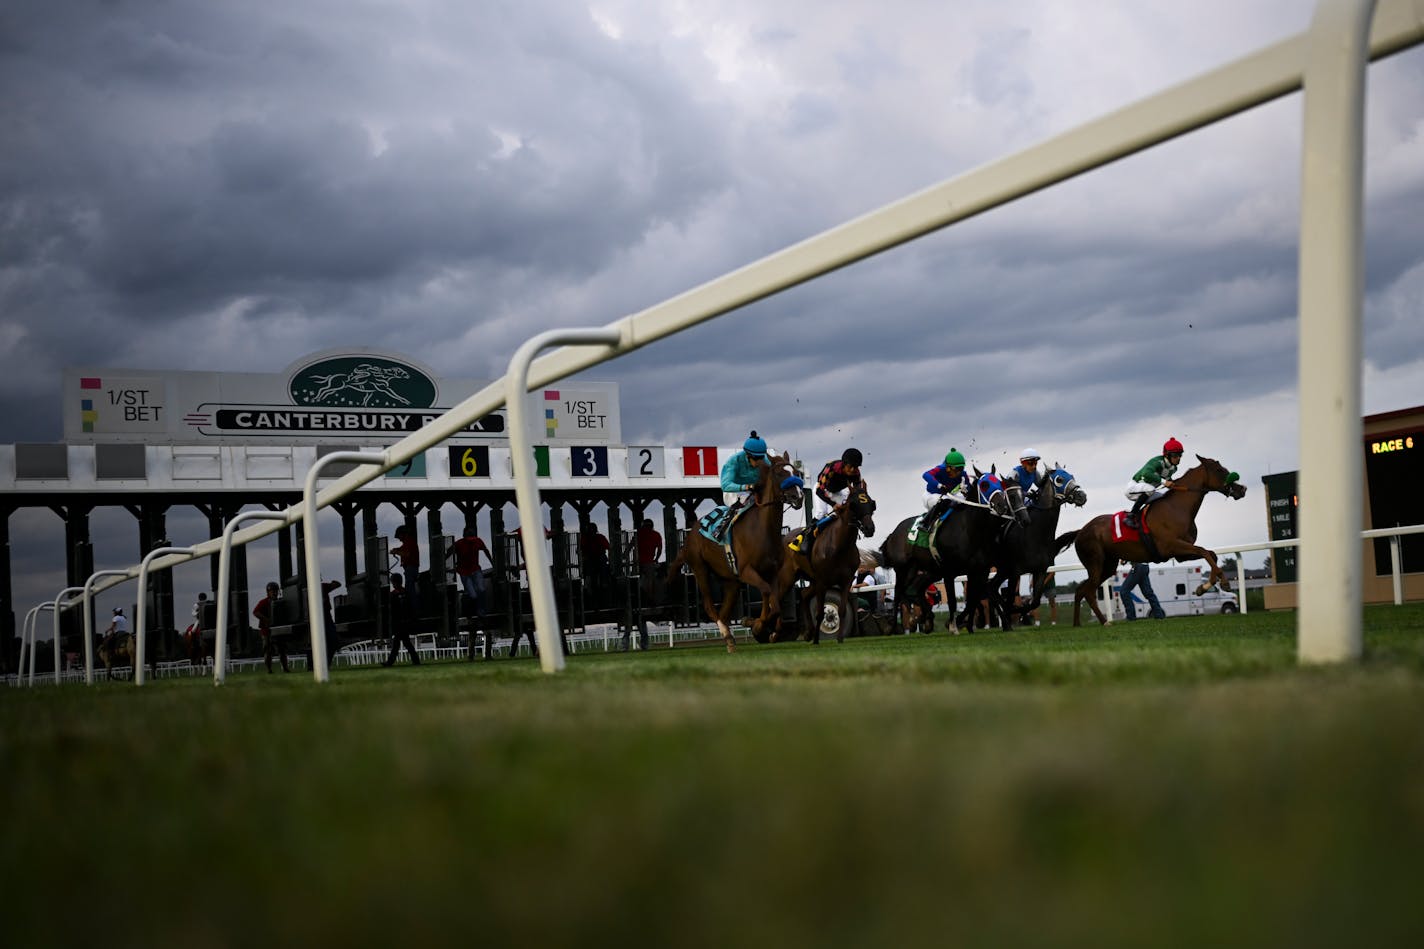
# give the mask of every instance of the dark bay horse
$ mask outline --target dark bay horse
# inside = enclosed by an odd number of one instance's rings
[[[912,620],[905,612],[922,601],[926,585],[942,578],[949,603],[949,632],[959,634],[954,578],[960,575],[966,576],[966,631],[973,632],[975,607],[984,594],[996,544],[1007,530],[1023,528],[1028,522],[1028,513],[1024,506],[1021,487],[1015,482],[1007,482],[991,500],[990,507],[964,505],[937,527],[932,550],[908,543],[908,531],[920,516],[904,519],[889,535],[880,550],[882,564],[895,570],[896,624],[908,626]]]
[[[1029,505],[1029,522],[1023,531],[1010,531],[997,547],[994,566],[996,570],[991,599],[1002,620],[1002,628],[1006,631],[1012,628],[1012,613],[1018,613],[1021,620],[1038,608],[1055,558],[1072,541],[1055,539],[1061,508],[1065,504],[1084,505],[1088,496],[1070,473],[1055,463]],[[1026,573],[1032,577],[1031,600],[1014,610],[1013,603],[1021,575]]]
[[[871,536],[875,530],[873,518],[877,503],[864,491],[852,491],[844,504],[837,506],[828,524],[823,527],[808,551],[796,552],[788,550],[782,569],[781,586],[784,591],[800,577],[811,581],[799,599],[799,619],[809,641],[819,643],[822,624],[822,612],[833,607],[836,613],[835,635],[838,642],[844,642],[850,589],[861,560],[857,539],[860,534]],[[769,639],[774,642],[780,637],[780,623]]]
[[[695,578],[705,611],[716,623],[729,652],[735,652],[735,641],[728,622],[742,583],[753,585],[762,596],[762,613],[751,625],[752,634],[757,637],[763,629],[774,629],[779,619],[781,598],[784,591],[780,578],[786,547],[782,537],[783,509],[788,504],[799,509],[803,499],[803,480],[795,474],[788,455],[768,455],[766,464],[762,465],[752,504],[730,527],[731,544],[736,564],[735,575],[729,565],[722,546],[709,540],[697,530],[689,531],[684,546],[666,569],[670,578],[686,563]],[[720,609],[713,605],[711,579],[714,575],[722,581],[724,593]]]
[[[1220,569],[1214,552],[1196,545],[1197,529],[1194,520],[1208,492],[1219,492],[1233,499],[1240,499],[1247,492],[1235,473],[1229,471],[1216,460],[1197,455],[1199,464],[1174,482],[1166,495],[1150,504],[1143,512],[1143,520],[1155,542],[1158,554],[1155,558],[1141,540],[1114,541],[1114,514],[1098,515],[1081,529],[1058,538],[1062,543],[1073,542],[1080,560],[1089,573],[1086,579],[1076,587],[1074,601],[1074,626],[1079,626],[1081,605],[1085,598],[1102,626],[1110,623],[1097,602],[1095,590],[1114,574],[1120,562],[1151,562],[1205,560],[1210,566],[1209,576],[1196,591],[1197,596],[1218,583],[1228,592],[1231,585]]]

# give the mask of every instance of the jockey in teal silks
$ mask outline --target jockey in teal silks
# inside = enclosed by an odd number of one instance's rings
[[[766,465],[768,449],[765,441],[753,430],[743,444],[742,450],[729,457],[721,469],[721,486],[724,493],[724,501],[729,508],[723,529],[724,533],[738,511],[749,502],[760,477],[760,469]]]
[[[1126,526],[1136,528],[1140,525],[1140,512],[1145,505],[1167,493],[1173,483],[1172,479],[1178,469],[1184,449],[1182,443],[1170,436],[1163,446],[1163,453],[1148,460],[1135,474],[1125,491],[1126,496],[1135,503],[1126,519]]]

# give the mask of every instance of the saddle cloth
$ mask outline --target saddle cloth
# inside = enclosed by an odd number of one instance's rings
[[[720,545],[723,541],[723,531],[729,510],[727,506],[723,505],[716,508],[699,519],[698,529],[706,539]]]
[[[1119,542],[1144,541],[1144,535],[1150,537],[1151,531],[1147,515],[1150,508],[1144,508],[1139,519],[1141,527],[1140,529],[1128,526],[1126,522],[1128,511],[1119,511],[1114,514],[1112,522],[1113,530],[1113,542]]]

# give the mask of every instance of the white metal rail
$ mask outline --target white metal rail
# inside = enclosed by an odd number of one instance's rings
[[[550,383],[799,284],[1302,88],[1306,88],[1301,241],[1301,452],[1312,460],[1301,475],[1304,596],[1299,625],[1299,653],[1304,662],[1338,661],[1359,656],[1361,591],[1356,551],[1331,539],[1358,535],[1359,513],[1335,494],[1334,485],[1359,483],[1360,403],[1360,164],[1365,63],[1424,42],[1424,0],[1379,0],[1339,0],[1320,0],[1311,26],[1303,32],[1026,149],[882,207],[604,327],[618,342],[604,347],[564,347],[529,363],[523,391]],[[383,452],[384,463],[359,467],[304,501],[289,520],[333,503],[508,402],[509,376],[491,384]],[[279,529],[270,522],[235,533],[232,542],[247,543]],[[193,557],[216,554],[222,543],[215,539],[191,547]],[[306,539],[309,558],[318,541],[311,526]],[[154,567],[170,566],[188,557],[159,560]]]

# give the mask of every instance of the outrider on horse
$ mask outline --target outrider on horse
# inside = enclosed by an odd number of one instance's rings
[[[857,539],[860,534],[871,536],[875,530],[873,516],[877,504],[866,491],[852,491],[845,503],[836,507],[828,522],[823,525],[808,548],[798,552],[789,548],[782,568],[781,587],[786,590],[801,577],[811,582],[798,599],[798,618],[801,628],[812,643],[819,643],[823,625],[842,643],[846,634],[850,589],[860,562]],[[780,636],[780,624],[768,637],[775,642]]]
[[[774,629],[779,616],[782,593],[781,568],[787,551],[783,537],[783,506],[801,507],[803,480],[794,472],[788,454],[770,455],[760,468],[752,505],[741,510],[732,524],[724,530],[725,546],[699,531],[689,531],[684,547],[667,567],[670,578],[685,564],[693,573],[707,616],[715,621],[729,652],[735,651],[735,641],[728,623],[743,582],[757,588],[762,598],[762,614],[750,624],[753,635],[759,637],[764,629]],[[722,581],[723,599],[720,609],[713,604],[712,577]]]
[[[1081,605],[1085,599],[1102,625],[1111,623],[1097,602],[1096,589],[1115,572],[1120,562],[1151,562],[1205,560],[1210,566],[1209,576],[1196,591],[1198,595],[1218,583],[1228,592],[1231,585],[1220,569],[1214,552],[1196,545],[1197,529],[1194,521],[1207,493],[1218,492],[1238,500],[1247,493],[1236,472],[1230,472],[1217,460],[1197,455],[1199,465],[1174,481],[1166,495],[1148,505],[1141,514],[1141,530],[1135,530],[1124,525],[1125,512],[1101,515],[1091,520],[1081,529],[1064,535],[1056,540],[1062,547],[1072,542],[1089,576],[1075,589],[1073,626],[1079,626]]]

